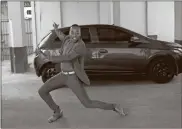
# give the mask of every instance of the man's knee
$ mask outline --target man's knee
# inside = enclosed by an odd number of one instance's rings
[[[83,106],[86,108],[93,108],[93,105],[91,100],[87,100],[89,101],[82,101]]]
[[[39,95],[42,96],[48,93],[46,91],[45,89],[41,87],[38,91]]]
[[[41,87],[38,91],[39,95],[42,96],[43,92]]]

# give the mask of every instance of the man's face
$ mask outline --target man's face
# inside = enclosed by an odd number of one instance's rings
[[[80,27],[71,27],[70,30],[69,35],[70,33],[70,37],[71,35],[73,39],[76,43],[77,39],[78,41],[79,39],[81,36],[81,34]]]

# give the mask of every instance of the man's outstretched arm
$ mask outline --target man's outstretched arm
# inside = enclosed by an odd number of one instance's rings
[[[53,24],[54,30],[59,39],[62,41],[65,39],[66,35],[59,29],[58,28],[59,25],[55,23]]]
[[[80,45],[76,46],[76,48],[74,50],[73,49],[71,53],[67,55],[53,56],[50,57],[50,60],[55,63],[68,62],[75,59],[76,58],[78,58],[80,56],[84,56],[86,51],[85,50],[85,46],[81,45]]]

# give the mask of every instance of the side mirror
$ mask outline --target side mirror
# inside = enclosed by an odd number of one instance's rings
[[[130,40],[133,41],[139,41],[139,38],[135,36],[133,36],[133,38],[132,36]]]
[[[156,35],[148,35],[147,37],[151,39],[157,40],[158,36]]]

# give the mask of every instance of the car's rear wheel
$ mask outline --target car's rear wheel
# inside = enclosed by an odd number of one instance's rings
[[[151,62],[149,69],[149,76],[154,82],[159,83],[167,83],[171,81],[174,77],[175,73],[175,67],[174,63],[171,62],[174,62],[165,58],[160,58],[162,59],[157,59]]]
[[[57,74],[55,66],[51,64],[50,64],[48,65],[47,65],[43,68],[42,73],[42,80],[44,83],[52,77],[56,75]]]

